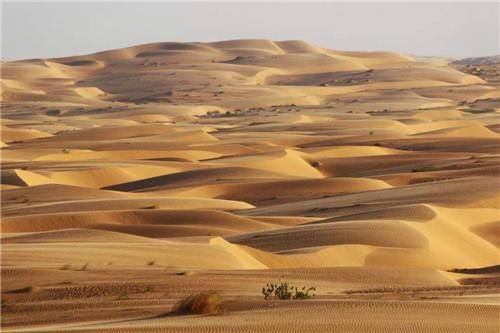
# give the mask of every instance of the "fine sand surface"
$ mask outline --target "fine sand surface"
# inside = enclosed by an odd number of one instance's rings
[[[331,50],[300,41],[237,40],[208,43],[156,43],[68,58],[28,60],[2,63],[1,193],[2,207],[2,331],[11,332],[480,332],[500,332],[500,235],[499,194],[500,110],[499,65],[487,65],[481,71],[465,65],[448,65],[442,60],[421,60],[391,52],[347,52]],[[217,315],[181,315],[171,311],[182,298],[204,291],[215,291],[221,296],[224,310]],[[281,281],[317,289],[313,299],[288,301],[264,300],[260,290],[267,283]]]

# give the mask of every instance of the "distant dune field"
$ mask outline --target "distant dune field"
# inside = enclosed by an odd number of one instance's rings
[[[500,64],[448,64],[440,59],[422,60],[391,52],[346,52],[327,49],[301,41],[237,40],[208,43],[156,43],[74,57],[3,62],[1,83],[2,331],[80,332],[499,332],[500,252],[499,196],[500,108]],[[225,311],[217,316],[175,314],[172,310],[180,299],[205,290],[219,293]],[[315,298],[299,301],[265,301],[260,291],[266,283],[282,281],[316,288]]]

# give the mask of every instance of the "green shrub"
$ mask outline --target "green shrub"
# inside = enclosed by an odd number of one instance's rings
[[[309,292],[313,292],[317,289],[314,287],[310,287],[308,288],[304,286],[300,289],[295,286],[289,286],[287,282],[280,282],[279,284],[267,283],[265,287],[262,288],[262,293],[266,300],[271,299],[289,300],[292,299],[296,300],[303,299],[308,299],[316,295]]]
[[[295,289],[295,294],[293,295],[293,299],[307,299],[312,297],[316,295],[315,294],[309,295],[309,292],[313,292],[317,289],[315,287],[311,287],[307,288],[305,286],[300,289],[299,291],[297,287],[293,288]]]

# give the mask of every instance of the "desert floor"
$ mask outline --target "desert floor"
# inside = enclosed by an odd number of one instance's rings
[[[499,204],[500,65],[457,66],[438,59],[418,59],[390,52],[340,52],[297,41],[240,40],[209,43],[157,43],[68,58],[28,60],[2,63],[2,155],[1,186],[2,208],[2,331],[7,332],[358,332],[496,332],[500,331]],[[223,299],[223,310],[215,315],[178,314],[172,311],[181,298],[204,291],[216,291]],[[316,288],[316,296],[307,300],[264,300],[260,290],[266,283],[279,281]]]

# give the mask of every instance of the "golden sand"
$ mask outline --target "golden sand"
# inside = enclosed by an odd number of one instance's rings
[[[2,331],[111,332],[498,332],[499,269],[486,267],[499,265],[500,223],[498,218],[499,88],[496,82],[485,80],[440,61],[427,62],[391,52],[340,52],[298,41],[240,40],[209,43],[156,43],[75,57],[2,62],[2,184]],[[225,312],[218,316],[170,314],[176,302],[190,294],[212,290],[221,294]],[[316,287],[316,298],[302,301],[264,301],[260,292],[265,283],[281,281]]]

